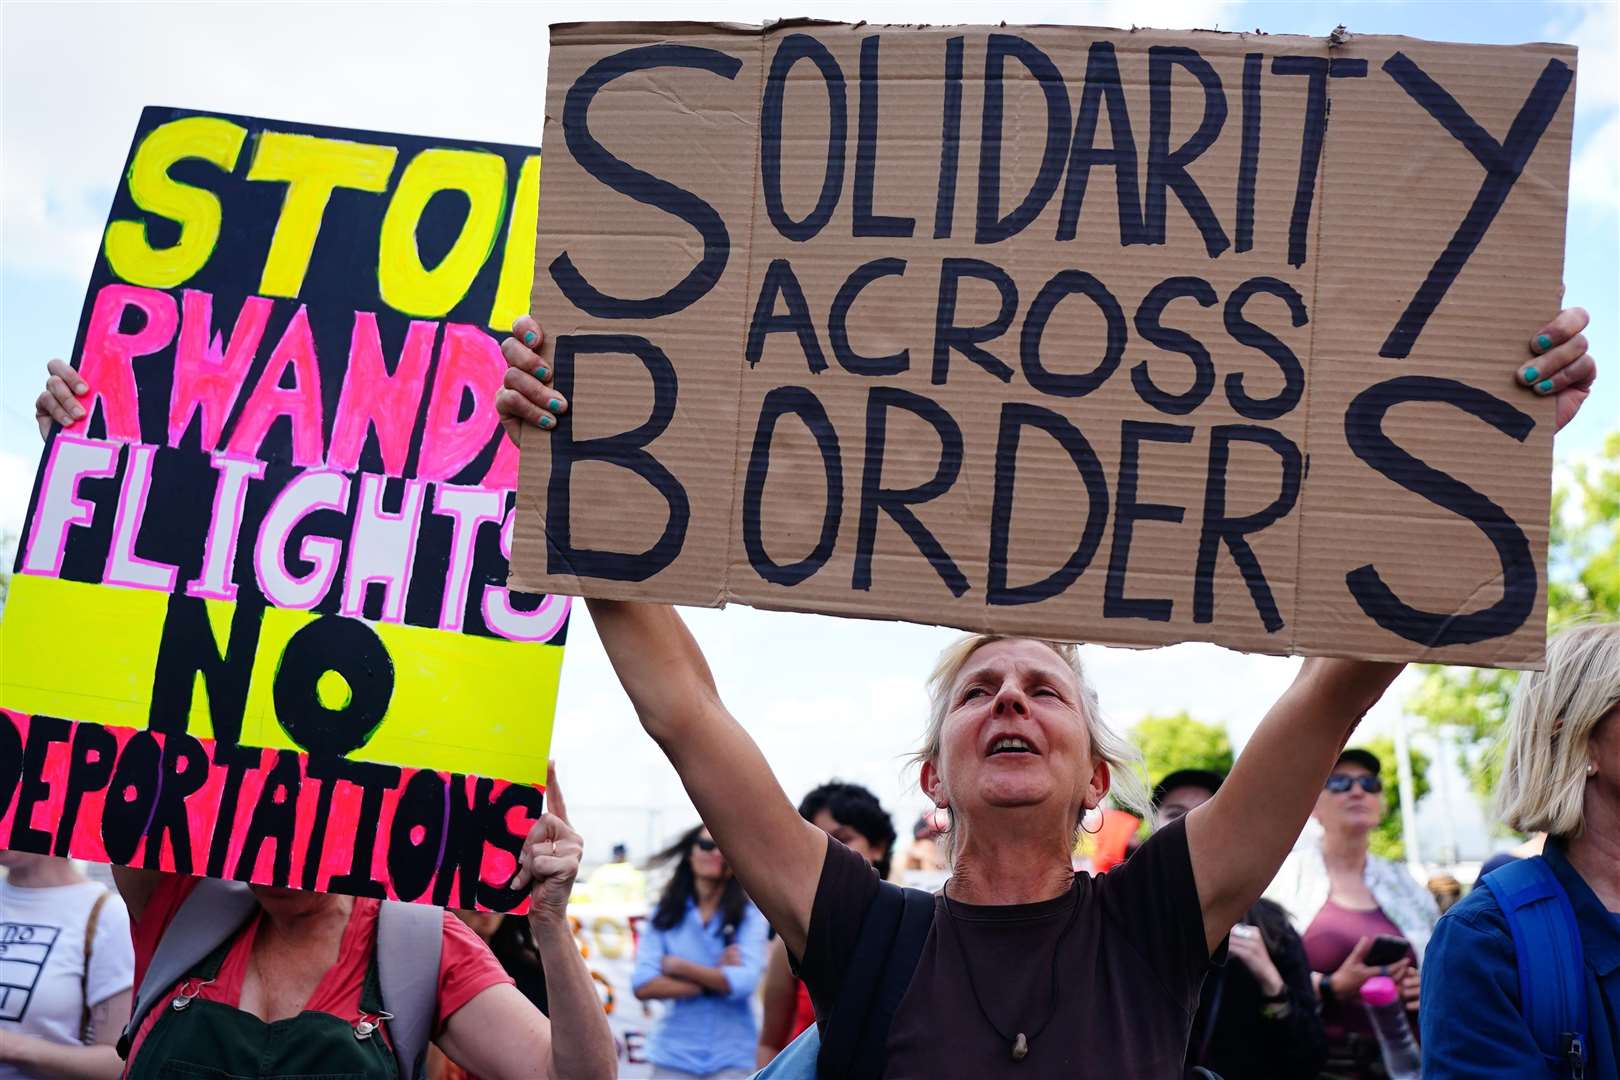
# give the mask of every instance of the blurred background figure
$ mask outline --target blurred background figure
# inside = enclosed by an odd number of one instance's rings
[[[949,877],[949,864],[944,838],[949,826],[949,818],[946,812],[937,808],[921,815],[913,826],[912,839],[905,850],[899,869],[899,882],[905,886],[931,892],[939,889]]]
[[[1543,852],[1547,836],[1545,832],[1536,832],[1520,844],[1503,851],[1499,851],[1491,855],[1481,866],[1476,878],[1476,882],[1497,869],[1518,860],[1535,857]]]
[[[1462,896],[1462,887],[1460,881],[1451,873],[1437,873],[1428,878],[1427,887],[1440,913],[1447,912]]]
[[[801,816],[867,860],[887,880],[897,833],[889,815],[872,792],[861,785],[833,781],[813,789],[797,807]],[[762,1069],[791,1041],[817,1020],[806,987],[791,971],[787,949],[779,937],[771,942],[763,986],[763,1016],[756,1063]]]
[[[671,875],[649,920],[640,929],[632,987],[638,1000],[666,1000],[670,1005],[654,1032],[647,1052],[657,1078],[712,1077],[747,1077],[754,1069],[758,1032],[751,1001],[763,970],[767,924],[745,893],[706,827],[698,824],[651,860],[653,866],[671,866]]]
[[[1205,980],[1191,1031],[1186,1060],[1187,1070],[1202,1066],[1225,1080],[1314,1080],[1326,1058],[1326,1039],[1303,943],[1280,906],[1262,898],[1231,931],[1226,964],[1213,968]],[[1152,794],[1156,828],[1168,825],[1204,803],[1218,790],[1224,778],[1219,772],[1188,768],[1165,775]]]
[[[0,865],[7,873],[0,885],[0,1034],[0,1080],[114,1080],[124,1067],[114,1047],[130,1012],[134,959],[126,908],[118,894],[88,879],[67,859],[15,851],[0,851]]]
[[[646,880],[644,872],[629,861],[627,845],[621,842],[612,846],[612,860],[596,868],[589,876],[587,884],[592,902],[612,904],[640,904],[646,901]]]
[[[1416,1010],[1419,998],[1418,962],[1440,913],[1433,898],[1405,867],[1368,852],[1369,836],[1382,819],[1385,806],[1378,758],[1369,751],[1348,747],[1341,754],[1320,795],[1310,823],[1265,895],[1281,905],[1300,934],[1313,971],[1328,1040],[1328,1060],[1324,1075],[1355,1080],[1382,1080],[1385,1074],[1375,1035],[1358,995],[1367,979],[1383,973],[1396,980],[1408,1010]]]

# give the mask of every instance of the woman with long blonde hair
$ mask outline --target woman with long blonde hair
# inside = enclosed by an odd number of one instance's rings
[[[1527,673],[1518,686],[1509,720],[1496,809],[1501,820],[1516,831],[1547,833],[1543,854],[1497,869],[1440,919],[1427,953],[1428,971],[1421,1015],[1425,1077],[1431,1080],[1471,1077],[1620,1077],[1620,755],[1620,623],[1596,623],[1565,630],[1549,646],[1545,671]],[[1548,1035],[1538,1030],[1536,1011],[1549,1007],[1547,985],[1585,1002],[1585,1028],[1574,1014]],[[1514,920],[1553,928],[1552,947],[1521,947],[1511,927]],[[1571,913],[1580,947],[1557,948],[1558,909]],[[1540,885],[1528,907],[1517,906],[1529,893],[1513,874]]]

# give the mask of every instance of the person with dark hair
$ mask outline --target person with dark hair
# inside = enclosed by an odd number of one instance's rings
[[[657,1078],[712,1077],[745,1077],[753,1071],[757,1029],[750,999],[761,977],[768,925],[745,893],[706,827],[695,826],[650,860],[650,866],[671,865],[671,876],[638,939],[632,987],[638,1000],[665,1000],[672,1004],[653,1033],[647,1053]]]
[[[863,786],[834,780],[816,787],[804,797],[798,808],[801,816],[867,860],[884,880],[889,878],[896,835],[892,820],[875,795]],[[763,984],[763,1017],[756,1061],[761,1068],[770,1063],[782,1049],[817,1020],[805,984],[792,972],[787,949],[779,938],[772,943]]]
[[[1262,899],[1230,931],[1228,961],[1214,968],[1203,984],[1187,1051],[1187,1070],[1200,1066],[1228,1080],[1314,1080],[1326,1058],[1326,1039],[1303,943],[1279,905]],[[1211,770],[1183,769],[1166,774],[1153,791],[1154,825],[1162,829],[1208,801],[1220,787],[1225,775]]]

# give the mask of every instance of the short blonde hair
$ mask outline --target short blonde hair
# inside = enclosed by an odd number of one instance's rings
[[[960,638],[942,651],[926,684],[931,706],[921,748],[911,757],[915,764],[930,763],[938,766],[944,721],[950,707],[950,693],[955,680],[972,655],[986,646],[1001,641],[1030,640],[1051,649],[1073,671],[1079,686],[1081,712],[1087,728],[1093,757],[1107,763],[1111,772],[1109,796],[1115,804],[1140,818],[1151,821],[1151,794],[1136,768],[1142,757],[1129,741],[1114,732],[1103,719],[1096,691],[1087,679],[1077,645],[1040,639],[989,634],[971,634]],[[954,822],[949,837],[954,840]]]
[[[1497,814],[1504,823],[1521,832],[1544,832],[1559,838],[1579,836],[1583,827],[1582,811],[1591,737],[1599,721],[1620,704],[1620,623],[1591,623],[1566,630],[1549,642],[1545,671],[1525,673],[1516,689],[1507,727],[1503,768],[1496,799]]]

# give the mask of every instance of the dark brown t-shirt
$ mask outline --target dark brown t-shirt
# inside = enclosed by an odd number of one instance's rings
[[[1183,826],[1179,821],[1158,831],[1125,863],[1100,876],[1077,875],[1068,895],[1040,903],[1004,906],[968,905],[935,897],[934,918],[915,975],[898,1008],[888,1036],[885,1078],[1079,1078],[1173,1080],[1180,1077],[1191,1023],[1210,958]],[[829,845],[814,903],[801,973],[822,1018],[830,1017],[867,907],[884,884],[862,858],[834,840]],[[957,937],[966,952],[979,1002],[1004,1033],[1033,1032],[1052,1008],[1052,1018],[1030,1042],[1028,1057],[1014,1064],[1008,1043],[986,1021],[970,987]],[[1056,996],[1051,995],[1052,958],[1061,935]]]

